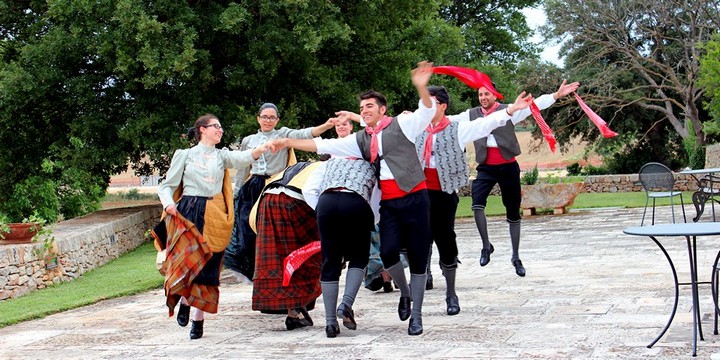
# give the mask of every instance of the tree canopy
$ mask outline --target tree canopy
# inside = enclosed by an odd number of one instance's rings
[[[548,0],[545,5],[548,18],[547,37],[564,39],[563,51],[569,76],[585,85],[581,89],[589,103],[600,110],[613,129],[624,135],[619,141],[611,145],[615,153],[627,155],[637,152],[646,155],[635,159],[647,159],[647,154],[654,154],[654,160],[678,165],[678,159],[685,156],[682,141],[692,143],[694,148],[702,147],[706,142],[703,124],[707,117],[702,107],[704,92],[697,83],[704,43],[716,32],[720,24],[719,2],[715,0],[688,1],[664,0],[650,2],[639,0],[602,1]],[[567,111],[560,122],[567,131],[560,136],[580,135],[593,142],[598,140],[597,134],[592,128],[569,126],[578,120],[578,112]],[[654,149],[650,153],[639,149]]]
[[[155,169],[165,172],[173,149],[186,147],[188,142],[180,137],[200,114],[215,113],[226,128],[223,146],[257,130],[254,114],[262,102],[275,102],[280,108],[281,126],[300,127],[318,125],[340,109],[356,109],[358,92],[372,88],[388,96],[391,114],[418,106],[408,73],[421,59],[457,65],[482,61],[499,67],[512,64],[513,54],[533,50],[523,41],[528,32],[524,19],[517,17],[521,7],[537,1],[507,0],[495,8],[487,1],[466,2],[478,8],[466,14],[486,14],[485,18],[468,17],[452,22],[448,20],[460,2],[384,0],[330,2],[319,0],[257,1],[91,0],[22,1],[0,2],[0,188],[0,210],[17,219],[39,208],[45,218],[73,217],[96,208],[107,187],[111,175],[123,171],[130,162],[139,174],[148,174]],[[494,11],[502,26],[482,26]],[[483,47],[490,50],[480,59]]]

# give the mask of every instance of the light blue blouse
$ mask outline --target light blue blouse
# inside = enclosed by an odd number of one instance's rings
[[[175,152],[165,179],[158,188],[158,193],[164,209],[173,202],[173,194],[182,181],[183,185],[183,195],[192,196],[212,196],[221,192],[222,188],[224,172],[225,168],[236,168],[247,167],[255,161],[252,156],[252,149],[241,151],[231,151],[226,148],[220,149],[202,144],[199,144],[189,149],[182,149]]]

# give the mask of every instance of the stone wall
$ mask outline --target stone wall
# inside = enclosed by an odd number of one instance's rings
[[[161,205],[152,205],[99,211],[89,215],[61,222],[53,225],[52,234],[55,238],[55,251],[58,255],[57,267],[52,268],[52,264],[46,264],[41,254],[42,244],[0,245],[0,300],[17,297],[59,282],[73,280],[88,271],[104,264],[137,247],[148,239],[144,233],[156,224],[161,214]]]
[[[720,144],[716,144],[710,145],[706,147],[706,155],[705,168],[720,168]]]
[[[585,178],[583,192],[594,193],[611,192],[609,193],[620,192],[633,192],[644,191],[639,180],[638,174],[626,174],[624,175],[600,175],[588,176]],[[698,188],[697,183],[693,177],[689,175],[679,174],[675,174],[675,190],[684,191],[694,191]],[[471,196],[471,186],[469,184],[459,190],[460,196]],[[500,195],[499,187],[496,185],[491,192],[491,195]]]

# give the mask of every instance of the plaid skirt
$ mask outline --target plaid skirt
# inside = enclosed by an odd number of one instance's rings
[[[284,270],[283,265],[284,258],[293,251],[313,241],[319,240],[319,234],[315,217],[315,212],[303,201],[281,193],[264,195],[259,205],[258,212],[258,231],[255,264],[256,264],[253,282],[252,309],[260,311],[275,311],[303,307],[315,301],[321,294],[320,280],[321,260],[321,254],[317,253],[311,257],[298,269],[294,272],[289,286],[283,287],[282,283]]]

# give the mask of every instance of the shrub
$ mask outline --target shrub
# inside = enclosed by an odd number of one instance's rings
[[[580,175],[583,168],[582,167],[578,162],[571,164],[566,167],[567,173],[567,174],[571,176],[575,176]]]
[[[536,184],[538,180],[538,170],[537,165],[531,170],[525,171],[521,178],[521,184],[530,185]]]

